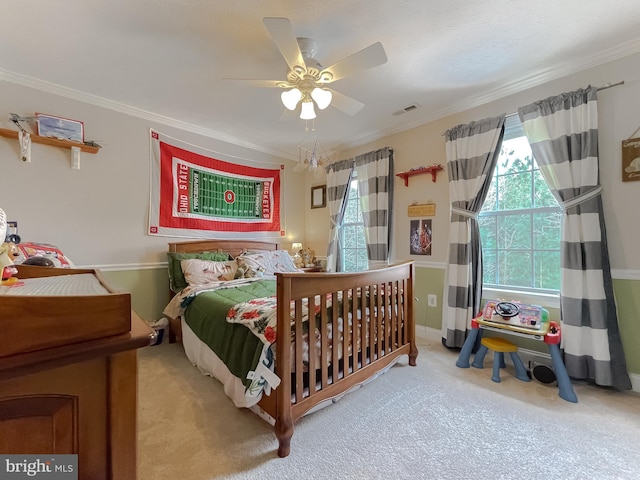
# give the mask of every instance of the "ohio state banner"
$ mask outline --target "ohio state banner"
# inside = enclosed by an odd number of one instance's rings
[[[149,221],[149,235],[156,235],[199,238],[235,236],[239,233],[251,232],[253,237],[283,235],[280,217],[281,195],[280,176],[283,166],[278,169],[261,168],[219,160],[205,155],[206,151],[150,130],[151,178]]]

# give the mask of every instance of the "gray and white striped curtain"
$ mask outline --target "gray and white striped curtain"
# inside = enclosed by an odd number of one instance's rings
[[[631,388],[619,332],[608,253],[599,179],[597,95],[597,88],[591,87],[549,98],[520,108],[518,112],[526,135],[543,176],[552,193],[563,208],[561,243],[561,297],[562,343],[566,368],[570,377],[592,381],[600,385],[624,389]]]
[[[361,208],[363,219],[369,264],[369,268],[374,268],[388,264],[390,248],[391,226],[391,208],[393,197],[393,150],[388,147],[355,157],[355,169],[357,177]]]
[[[327,255],[327,264],[326,271],[333,272],[339,271],[338,267],[339,259],[338,251],[339,243],[339,228],[344,218],[347,196],[353,170],[354,159],[340,161],[333,163],[326,168],[327,178],[327,202],[331,224],[329,236]]]
[[[448,347],[462,347],[466,337],[466,332],[471,321],[480,311],[482,295],[482,258],[479,227],[477,217],[486,197],[499,155],[504,132],[505,114],[497,117],[486,119],[455,127],[445,132],[451,208],[447,278],[443,304],[443,324],[442,328],[443,344]]]

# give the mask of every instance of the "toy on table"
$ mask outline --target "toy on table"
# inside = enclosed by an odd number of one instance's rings
[[[545,332],[548,327],[549,315],[548,311],[540,306],[523,304],[517,302],[499,301],[490,300],[486,302],[485,307],[482,313],[481,319],[487,321],[494,322],[524,329]]]

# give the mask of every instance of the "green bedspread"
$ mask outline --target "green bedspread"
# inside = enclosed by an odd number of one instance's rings
[[[257,336],[252,333],[250,329],[243,325],[226,322],[226,314],[234,305],[256,298],[270,297],[276,294],[276,280],[260,280],[236,287],[202,292],[195,296],[185,299],[189,302],[184,313],[184,319],[187,324],[200,340],[207,344],[213,351],[225,364],[233,375],[241,379],[247,388],[251,387],[253,380],[247,378],[247,374],[255,369],[263,352],[265,346]]]

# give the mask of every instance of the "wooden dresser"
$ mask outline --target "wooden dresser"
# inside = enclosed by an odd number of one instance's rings
[[[91,270],[21,267],[18,274],[19,279],[50,277],[62,275],[93,275],[107,293],[74,295],[0,295],[0,454],[78,454],[78,478],[95,480],[108,479],[127,480],[136,478],[137,422],[137,349],[149,345],[155,335],[152,329],[131,310],[129,294],[115,291],[106,284],[99,272]]]

